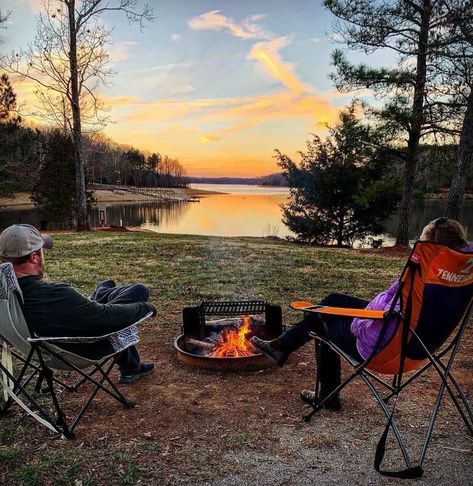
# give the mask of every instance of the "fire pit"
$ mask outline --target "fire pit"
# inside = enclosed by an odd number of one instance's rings
[[[244,370],[259,369],[271,367],[275,364],[256,349],[249,340],[251,336],[255,335],[263,339],[273,339],[282,333],[282,311],[280,306],[269,304],[259,301],[226,301],[214,302],[204,301],[199,306],[183,308],[183,333],[175,339],[174,345],[177,351],[177,356],[180,361],[197,367],[215,370],[227,369]]]

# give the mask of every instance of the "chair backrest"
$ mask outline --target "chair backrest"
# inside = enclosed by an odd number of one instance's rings
[[[400,371],[404,324],[408,324],[418,337],[410,333],[404,341],[404,351],[405,357],[403,371],[406,372],[418,368],[427,358],[426,348],[431,354],[443,345],[458,325],[466,320],[473,304],[473,253],[454,250],[434,242],[418,241],[415,245],[401,276],[401,286],[398,296],[403,317],[390,341],[371,361],[368,368],[381,373],[396,374]],[[420,344],[419,339],[424,344],[425,348]]]
[[[31,349],[31,345],[26,339],[31,336],[20,306],[21,292],[12,264],[8,262],[0,265],[0,336],[19,351],[23,354],[27,355]]]
[[[12,264],[9,262],[0,264],[0,337],[22,354],[26,356],[31,350],[31,345],[28,339],[31,335],[20,305],[23,300],[22,294]],[[46,347],[66,358],[71,363],[80,368],[84,368],[92,364],[97,360],[90,360],[77,355],[52,344],[47,344]],[[69,370],[72,368],[61,360],[55,357],[43,349],[43,357],[46,363],[50,368],[64,370]]]

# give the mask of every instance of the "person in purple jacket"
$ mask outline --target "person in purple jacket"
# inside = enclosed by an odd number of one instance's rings
[[[327,324],[328,338],[349,355],[360,361],[364,361],[372,352],[376,343],[384,321],[340,316],[325,316],[324,319]],[[319,314],[306,313],[302,321],[290,328],[277,338],[270,341],[265,341],[255,336],[251,338],[252,344],[274,362],[281,367],[285,364],[290,354],[301,347],[310,340],[309,331],[325,335],[325,327]],[[442,217],[431,222],[424,227],[420,240],[437,242],[453,248],[468,251],[473,251],[473,244],[467,242],[465,231],[461,225],[455,220]],[[380,310],[388,310],[399,287],[399,278],[389,288],[375,296],[371,302],[352,296],[338,293],[333,293],[324,298],[320,303],[328,306]],[[320,383],[320,398],[322,399],[334,390],[341,382],[340,356],[327,346],[322,345],[321,359],[318,360]],[[380,349],[386,345],[394,333],[397,320],[393,319],[389,324],[385,334],[380,345]],[[336,411],[341,409],[340,397],[336,395],[325,403],[325,408]],[[311,390],[303,390],[301,394],[302,400],[308,403],[313,403],[315,392]]]

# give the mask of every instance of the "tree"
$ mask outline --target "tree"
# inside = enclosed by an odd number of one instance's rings
[[[145,155],[137,149],[133,148],[124,153],[125,162],[128,167],[130,171],[130,177],[128,183],[136,186],[140,185],[141,181],[140,179],[145,167]]]
[[[162,159],[161,155],[156,153],[152,153],[147,159],[146,163],[147,179],[147,186],[157,186],[158,179],[158,175],[160,168],[161,159]],[[149,174],[149,179],[148,177]]]
[[[445,215],[455,219],[459,219],[463,199],[468,176],[472,165],[473,153],[473,10],[467,2],[460,2],[454,6],[447,5],[448,23],[450,27],[446,34],[450,42],[446,43],[446,48],[441,51],[441,74],[446,86],[450,86],[453,91],[452,97],[455,104],[461,108],[465,108],[457,155],[457,169],[452,181],[445,210]]]
[[[98,22],[98,17],[107,12],[123,12],[130,21],[139,22],[141,27],[145,21],[152,20],[152,10],[146,4],[140,13],[136,9],[139,0],[43,0],[43,11],[39,14],[37,33],[34,41],[25,52],[13,54],[3,65],[10,72],[17,73],[36,82],[38,95],[48,116],[58,125],[68,127],[72,134],[74,153],[76,181],[76,201],[77,229],[87,228],[88,224],[82,132],[82,125],[85,119],[89,122],[102,122],[99,116],[101,105],[95,93],[98,86],[105,83],[111,72],[108,66],[108,58],[106,47],[110,32]]]
[[[15,116],[14,113],[16,113],[16,95],[7,74],[3,73],[0,77],[0,123],[10,122],[16,123],[22,120],[20,118]]]
[[[39,209],[43,220],[53,220],[69,227],[73,216],[76,203],[74,145],[70,134],[58,129],[54,129],[45,136],[43,151],[43,159],[40,166],[37,179],[32,191],[32,200]],[[90,205],[92,201],[92,195],[89,191],[86,196]]]
[[[301,160],[299,165],[277,150],[276,157],[290,188],[290,201],[283,206],[283,221],[302,241],[319,244],[327,244],[335,241],[338,246],[351,246],[355,239],[363,238],[370,234],[378,234],[383,230],[382,222],[394,211],[398,198],[396,178],[388,173],[386,156],[365,141],[376,139],[377,135],[368,127],[364,125],[356,118],[353,105],[347,112],[341,112],[339,124],[331,129],[325,142],[315,135],[313,141],[307,141],[307,152],[300,152]]]
[[[458,4],[458,0],[397,0],[379,1],[357,0],[325,0],[325,5],[337,18],[335,29],[350,49],[360,50],[368,55],[379,49],[387,50],[397,55],[398,64],[392,67],[371,67],[364,64],[353,66],[339,49],[334,52],[333,59],[336,71],[333,77],[339,89],[345,91],[360,88],[370,88],[380,98],[388,98],[381,110],[371,108],[370,112],[383,127],[387,138],[383,145],[404,161],[404,186],[399,211],[399,223],[396,239],[396,245],[407,245],[410,219],[421,137],[431,137],[433,133],[447,131],[452,120],[449,116],[451,105],[437,103],[433,96],[443,96],[434,87],[441,83],[433,60],[437,59],[445,46],[445,30],[449,27],[447,14],[448,6]],[[404,150],[400,146],[404,138],[406,146]]]
[[[5,12],[6,11],[0,11],[0,28],[5,28],[5,25],[9,17],[10,13],[9,11]]]

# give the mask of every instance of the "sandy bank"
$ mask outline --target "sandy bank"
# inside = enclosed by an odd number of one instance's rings
[[[94,189],[93,193],[98,203],[115,202],[145,202],[166,200],[187,201],[195,198],[213,194],[222,194],[218,192],[201,190],[189,188],[154,188],[148,191],[142,188],[102,189]],[[23,192],[14,195],[8,198],[0,197],[0,209],[4,209],[13,208],[18,209],[32,207],[33,205],[29,193]]]

